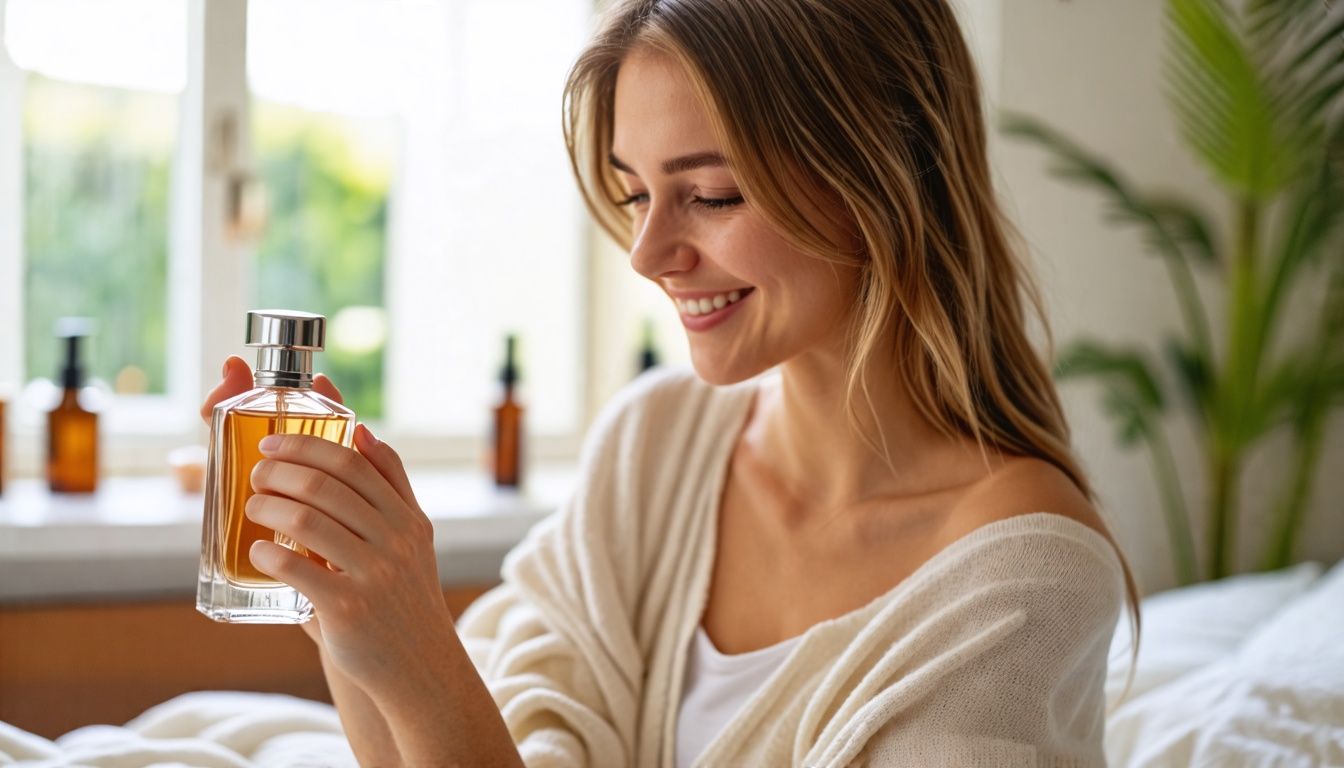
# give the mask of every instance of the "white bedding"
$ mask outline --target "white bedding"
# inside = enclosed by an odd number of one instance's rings
[[[1275,573],[1242,576],[1153,596],[1144,601],[1139,663],[1128,696],[1121,698],[1128,670],[1128,627],[1122,621],[1112,646],[1112,663],[1108,684],[1107,758],[1114,768],[1209,766],[1344,766],[1344,562],[1323,576],[1321,566],[1309,563]],[[210,768],[356,766],[335,712],[329,705],[273,694],[206,692],[184,695],[154,707],[123,726],[88,726],[51,741],[0,723],[0,765],[124,767],[204,765]]]
[[[336,711],[331,706],[284,695],[217,691],[185,694],[150,709],[123,726],[97,725],[73,730],[53,742],[0,722],[0,764],[16,763],[25,766],[88,766],[102,768],[197,766],[204,768],[243,768],[254,766],[306,768],[358,766],[343,735]]]
[[[1107,757],[1114,768],[1174,766],[1344,766],[1344,563],[1319,579],[1320,566],[1305,564],[1276,573],[1249,575],[1170,592],[1145,600],[1139,662],[1130,694],[1121,701],[1128,653],[1127,627],[1122,625],[1115,638],[1108,686]]]

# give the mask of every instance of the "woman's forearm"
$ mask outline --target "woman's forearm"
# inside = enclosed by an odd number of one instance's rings
[[[345,734],[360,765],[367,768],[396,766],[404,764],[386,719],[370,697],[334,665],[330,661],[319,643],[320,656],[326,679],[333,701],[338,711]]]
[[[523,766],[522,761],[496,704],[457,636],[453,634],[443,653],[396,689],[377,693],[377,709],[383,713],[404,765],[411,766]]]

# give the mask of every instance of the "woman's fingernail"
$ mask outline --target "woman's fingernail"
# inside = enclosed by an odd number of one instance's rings
[[[226,359],[223,365],[221,375],[222,378],[227,378],[229,371],[229,361],[230,360]]]
[[[379,442],[368,427],[364,424],[360,423],[357,428],[357,433],[363,433],[361,438],[368,447],[376,446]]]
[[[282,440],[281,436],[272,434],[265,437],[259,442],[259,449],[263,452],[268,452],[276,450],[280,445]]]

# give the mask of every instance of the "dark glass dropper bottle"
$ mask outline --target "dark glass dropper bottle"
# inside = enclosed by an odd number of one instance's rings
[[[500,374],[500,380],[503,386],[502,401],[494,408],[494,439],[493,464],[496,486],[506,488],[517,488],[521,485],[523,457],[522,444],[523,431],[522,426],[524,411],[516,396],[516,384],[520,380],[515,358],[516,352],[516,336],[509,334],[506,339],[505,362]]]

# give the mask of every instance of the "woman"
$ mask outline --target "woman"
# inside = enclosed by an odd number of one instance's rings
[[[597,421],[585,447],[577,494],[508,556],[502,586],[481,598],[454,627],[440,595],[429,528],[394,451],[360,427],[354,451],[303,436],[280,439],[254,474],[249,516],[324,555],[341,570],[327,571],[277,545],[259,541],[250,554],[257,567],[309,595],[320,621],[309,623],[352,746],[366,764],[703,765],[1101,765],[1105,655],[1123,597],[1135,590],[1075,457],[1048,371],[1028,341],[1022,299],[1036,297],[1012,250],[991,189],[975,72],[952,13],[942,0],[626,0],[612,4],[566,84],[566,137],[580,186],[597,220],[630,250],[632,266],[670,295],[687,330],[695,373],[652,373],[625,390]],[[233,358],[207,406],[250,385],[245,364]]]

